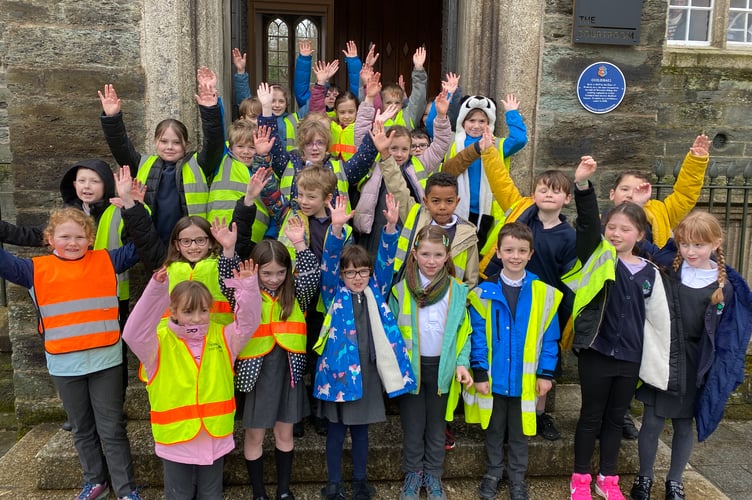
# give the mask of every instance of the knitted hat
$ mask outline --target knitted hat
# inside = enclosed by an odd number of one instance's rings
[[[456,124],[456,131],[464,130],[462,126],[463,123],[470,111],[474,109],[480,109],[487,115],[489,122],[489,126],[492,131],[494,130],[496,118],[496,105],[493,99],[479,95],[473,96],[466,96],[461,102]]]

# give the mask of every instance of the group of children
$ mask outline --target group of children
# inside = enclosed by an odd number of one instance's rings
[[[30,289],[39,314],[48,367],[67,412],[85,478],[81,500],[105,498],[111,487],[119,498],[138,499],[124,418],[124,340],[140,361],[139,376],[146,384],[156,453],[163,461],[166,498],[221,498],[224,457],[234,448],[236,397],[244,433],[242,447],[254,499],[266,499],[263,440],[267,429],[273,429],[278,499],[291,499],[295,425],[311,414],[326,440],[327,484],[320,494],[329,500],[345,499],[341,464],[347,431],[352,441],[352,499],[368,500],[375,491],[367,479],[369,424],[386,421],[384,394],[399,401],[405,479],[399,499],[446,499],[442,479],[448,426],[462,400],[465,420],[485,429],[486,469],[478,489],[480,499],[495,499],[506,468],[511,500],[527,499],[528,436],[559,437],[544,403],[559,369],[561,348],[577,353],[583,404],[575,435],[571,499],[591,499],[591,461],[598,438],[601,456],[594,492],[610,500],[622,498],[616,464],[624,419],[634,393],[646,405],[639,437],[640,470],[629,496],[649,500],[657,440],[667,417],[674,425],[672,463],[666,482],[666,499],[684,499],[681,478],[692,448],[691,420],[695,417],[702,441],[715,429],[734,384],[725,374],[738,372],[752,327],[752,296],[744,280],[724,263],[722,228],[712,215],[692,209],[699,196],[708,160],[708,137],[698,136],[686,157],[672,194],[662,201],[652,200],[649,180],[639,171],[622,172],[609,195],[615,206],[601,215],[590,178],[596,170],[595,159],[583,157],[573,176],[552,169],[537,175],[531,196],[521,195],[509,175],[510,158],[528,142],[515,95],[502,99],[509,137],[495,138],[495,100],[480,95],[458,99],[458,76],[450,73],[432,104],[425,105],[425,49],[416,49],[410,99],[398,85],[382,87],[373,46],[362,64],[352,41],[345,49],[351,92],[328,85],[339,63],[315,63],[316,84],[309,90],[311,44],[302,43],[295,86],[297,103],[307,115],[288,114],[286,90],[265,84],[239,105],[243,116],[223,132],[216,76],[204,67],[197,72],[203,140],[200,152],[190,150],[185,125],[171,118],[156,125],[154,155],[139,155],[125,131],[120,100],[111,84],[100,92],[103,131],[120,170],[113,175],[106,162],[80,161],[64,176],[60,190],[67,208],[53,212],[45,232],[0,223],[3,242],[52,247],[53,255],[23,260],[0,249],[0,276]],[[154,274],[127,321],[127,270],[140,259]],[[248,95],[245,56],[234,50],[236,95]],[[578,217],[574,228],[560,212],[574,198]],[[424,109],[430,134],[417,129]]]

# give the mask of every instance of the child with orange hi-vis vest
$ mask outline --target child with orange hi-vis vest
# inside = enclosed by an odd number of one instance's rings
[[[72,426],[73,440],[83,469],[84,485],[78,498],[91,499],[107,497],[111,485],[118,498],[138,499],[129,444],[122,407],[124,398],[122,346],[118,321],[117,275],[138,263],[138,258],[132,243],[114,250],[91,250],[95,233],[93,220],[81,210],[72,207],[53,211],[43,237],[53,250],[51,255],[28,259],[18,258],[0,248],[0,277],[29,289],[39,316],[39,328],[44,344],[47,366]]]
[[[142,363],[142,374],[146,375],[151,412],[151,423],[156,453],[163,461],[164,490],[166,499],[205,498],[222,498],[222,479],[224,458],[234,447],[233,435],[235,408],[233,380],[233,363],[237,355],[259,326],[261,313],[261,300],[256,276],[257,268],[251,260],[241,263],[233,278],[225,281],[226,286],[233,288],[236,301],[235,321],[225,326],[210,320],[211,293],[203,283],[196,281],[182,281],[169,292],[166,268],[157,271],[147,286],[124,330],[124,339]],[[168,325],[160,326],[161,313],[169,306],[171,315]],[[229,232],[225,227],[214,235],[223,241]]]

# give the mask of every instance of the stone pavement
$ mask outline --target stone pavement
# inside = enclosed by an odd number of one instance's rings
[[[752,499],[752,421],[727,421],[723,420],[716,431],[703,443],[696,443],[690,461],[692,467],[716,486],[731,500],[747,500]],[[664,433],[668,440],[670,433]]]

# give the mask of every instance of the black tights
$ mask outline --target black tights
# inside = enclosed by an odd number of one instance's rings
[[[575,433],[575,460],[574,473],[589,474],[591,458],[594,452],[596,438],[600,433],[600,463],[599,472],[605,476],[615,475],[625,413],[632,399],[638,379],[639,364],[615,359],[591,349],[582,350],[578,359],[578,367],[582,399],[581,410]]]

